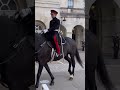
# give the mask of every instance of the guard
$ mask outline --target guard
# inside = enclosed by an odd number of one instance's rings
[[[44,32],[48,38],[53,44],[54,48],[56,51],[58,55],[59,57],[60,55],[60,47],[58,41],[58,37],[59,33],[58,33],[60,25],[60,20],[57,18],[56,17],[58,13],[56,10],[51,10],[51,14],[52,20],[50,22],[49,29],[45,29]]]

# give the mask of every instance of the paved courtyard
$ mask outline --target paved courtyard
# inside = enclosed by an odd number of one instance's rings
[[[54,86],[49,86],[49,83],[47,83],[48,86],[50,90],[85,90],[85,69],[81,68],[81,67],[77,62],[76,60],[76,62],[75,75],[73,81],[71,81],[69,80],[69,76],[70,76],[68,72],[68,62],[62,59],[63,60],[58,61],[60,62],[55,62],[49,63],[49,66],[55,78],[55,82]],[[46,80],[50,81],[51,80],[49,75],[48,74],[45,69],[44,69],[42,73],[41,78],[40,80],[43,81],[41,80]],[[81,58],[84,64],[85,61],[85,56],[84,52],[80,52],[80,53]],[[42,90],[40,89],[41,87],[41,83],[39,87],[37,90]],[[38,66],[36,63],[36,71]]]

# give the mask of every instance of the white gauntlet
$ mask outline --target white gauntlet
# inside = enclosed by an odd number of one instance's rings
[[[43,31],[44,33],[48,32],[48,29],[44,29]]]

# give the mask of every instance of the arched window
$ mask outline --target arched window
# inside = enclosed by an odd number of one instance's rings
[[[17,7],[16,0],[0,0],[0,10],[4,11],[5,10],[17,10]]]
[[[42,30],[46,29],[46,28],[45,24],[41,21],[36,20],[35,23],[35,30]]]
[[[74,6],[74,0],[68,0],[68,8],[73,8]]]
[[[1,11],[0,16],[8,16],[8,17],[13,15],[18,9],[18,7],[16,6],[18,6],[16,1],[18,0],[0,0],[0,13]]]

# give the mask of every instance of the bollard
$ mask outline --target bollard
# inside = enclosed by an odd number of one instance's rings
[[[42,90],[50,90],[46,84],[42,84],[41,87],[42,85]]]
[[[47,85],[49,82],[48,80],[43,80],[39,82],[41,83],[41,89],[39,90],[50,90]]]

